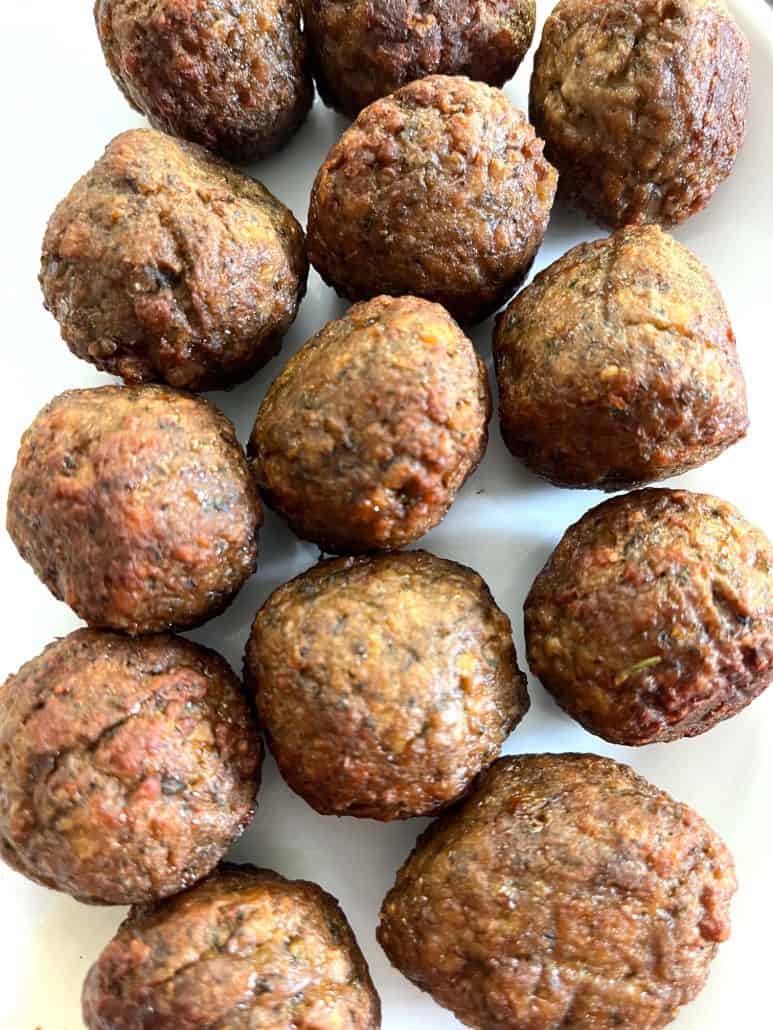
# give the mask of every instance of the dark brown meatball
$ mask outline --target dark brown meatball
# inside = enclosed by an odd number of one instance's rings
[[[486,447],[491,404],[486,370],[469,340],[443,308],[422,299],[381,297],[353,306],[344,317],[326,324],[290,361],[266,395],[259,411],[249,446],[253,467],[266,501],[287,519],[297,535],[317,543],[325,551],[352,553],[401,547],[418,539],[444,517],[461,485],[478,465]]]
[[[501,758],[481,779],[473,796],[432,825],[421,837],[383,904],[378,939],[397,968],[467,1025],[485,1030],[614,1030],[661,1030],[703,987],[718,944],[729,936],[729,904],[736,887],[732,858],[722,841],[694,811],[669,797],[625,766],[598,756],[564,754]]]
[[[246,460],[230,421],[207,401],[162,387],[106,387],[69,391],[53,399],[39,414],[23,436],[8,495],[7,529],[20,553],[50,590],[88,623],[134,634],[195,626],[221,612],[255,569],[262,510]]]
[[[257,615],[247,647],[245,670],[248,686],[255,691],[261,721],[279,768],[290,786],[320,813],[390,820],[432,814],[464,795],[476,774],[496,758],[504,741],[529,707],[525,681],[517,665],[509,619],[496,605],[482,578],[468,568],[419,550],[367,558],[342,558],[325,561],[275,591]]]
[[[261,185],[193,144],[181,143],[152,130],[134,130],[116,137],[90,172],[80,179],[54,212],[44,237],[40,278],[46,305],[60,324],[62,336],[75,355],[129,382],[164,381],[174,386],[198,390],[226,387],[247,378],[276,354],[305,292],[308,268],[302,230],[290,211]]]
[[[323,278],[343,296],[357,301],[379,294],[415,294],[443,304],[455,318],[468,323],[482,320],[508,299],[525,275],[543,239],[555,191],[556,172],[542,157],[542,144],[523,114],[512,106],[500,90],[462,77],[435,75],[410,84],[367,107],[332,148],[317,175],[312,191],[308,227],[309,258]]]
[[[530,117],[545,144],[545,154],[559,171],[561,193],[597,221],[616,227],[631,223],[656,222],[665,225],[677,224],[704,207],[732,168],[745,135],[750,84],[749,46],[722,0],[560,0],[544,25],[541,43],[535,57],[530,94]]]
[[[306,44],[301,32],[299,0],[95,0],[94,15],[106,61],[113,78],[133,108],[146,115],[154,127],[206,146],[233,160],[246,161],[265,156],[280,148],[304,121],[313,101],[313,85],[308,65]]]
[[[287,880],[272,871],[223,863],[211,877],[185,893],[155,906],[136,906],[88,973],[83,990],[83,1018],[88,1030],[224,1030],[378,1030],[381,1024],[380,1004],[365,961],[347,920],[335,899],[313,883]]]
[[[514,75],[533,39],[536,11],[536,0],[333,0],[304,0],[305,31],[310,46],[316,78],[323,100],[352,117],[371,102],[429,74],[464,75],[500,87]]]
[[[637,745],[698,735],[741,710],[766,688],[773,676],[773,546],[734,507],[714,497],[681,490],[649,489],[614,498],[590,510],[568,530],[532,587],[524,607],[529,666],[560,705],[592,733],[619,744]]]
[[[0,852],[16,870],[36,881],[90,903],[123,904],[150,900],[176,893],[209,873],[253,816],[263,754],[256,723],[236,677],[221,656],[184,639],[163,635],[134,640],[110,632],[82,629],[54,642],[7,680],[0,693]]]
[[[724,301],[706,269],[686,248],[654,226],[624,228],[605,240],[579,245],[538,275],[501,316],[495,333],[494,348],[499,390],[502,435],[509,449],[533,471],[558,485],[616,490],[678,474],[709,461],[746,434],[748,423],[745,385]]]

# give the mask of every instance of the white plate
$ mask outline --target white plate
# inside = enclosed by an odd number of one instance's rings
[[[44,312],[36,280],[42,231],[54,205],[118,132],[142,122],[125,104],[105,70],[92,21],[90,0],[3,2],[0,23],[3,41],[0,88],[4,106],[2,180],[3,214],[0,296],[3,319],[3,403],[0,409],[0,480],[6,489],[20,434],[45,402],[65,388],[109,381],[69,354],[50,315]],[[678,798],[692,804],[721,832],[735,853],[741,887],[733,909],[733,939],[721,947],[706,990],[673,1024],[681,1030],[757,1029],[769,1025],[770,937],[773,909],[769,870],[773,845],[770,792],[773,785],[773,689],[738,717],[693,740],[635,750],[609,746],[585,733],[555,707],[531,677],[532,710],[507,743],[506,752],[581,750],[608,754],[627,762]],[[747,142],[732,175],[704,210],[675,233],[706,262],[723,290],[733,319],[748,384],[752,423],[749,438],[706,467],[680,478],[679,484],[724,496],[770,534],[769,483],[771,435],[771,252],[773,237],[771,100],[773,96],[773,17],[762,0],[733,0],[731,5],[752,44],[753,96]],[[391,969],[373,936],[380,902],[425,821],[390,824],[318,816],[286,788],[269,761],[257,819],[234,851],[235,857],[319,882],[341,900],[369,961],[383,1004],[385,1030],[448,1030],[461,1024]],[[524,656],[521,603],[535,575],[567,525],[601,498],[597,493],[560,490],[540,482],[508,457],[494,422],[489,452],[442,525],[421,542],[431,550],[479,569],[513,620],[519,657]],[[0,872],[0,1026],[4,1030],[74,1030],[81,1027],[79,996],[83,976],[124,915],[120,909],[87,907],[31,884],[2,866]],[[0,534],[4,621],[1,679],[77,623],[66,607],[54,601],[17,554],[5,534]],[[317,549],[299,542],[269,514],[259,570],[228,612],[192,636],[222,651],[238,669],[253,613],[271,589],[315,561]],[[347,124],[317,103],[308,122],[283,152],[254,171],[305,222],[309,186],[326,151]],[[291,352],[344,306],[313,272],[307,298],[278,358],[250,382],[228,394],[210,395],[235,421],[245,440],[263,392]],[[600,234],[591,224],[558,208],[534,268],[542,268],[576,243]],[[531,54],[506,92],[517,106],[526,106]],[[473,335],[490,366],[490,321]]]

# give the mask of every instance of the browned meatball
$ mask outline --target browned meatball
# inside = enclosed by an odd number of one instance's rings
[[[258,413],[249,448],[255,473],[266,501],[288,520],[296,533],[327,551],[349,553],[397,548],[415,541],[443,518],[462,484],[477,466],[486,447],[491,404],[486,370],[469,340],[442,307],[420,299],[381,297],[353,306],[344,317],[329,323],[292,358],[267,394]]]
[[[467,323],[482,320],[506,301],[525,275],[543,239],[555,191],[557,173],[542,157],[542,144],[523,114],[512,106],[500,90],[462,77],[435,75],[410,84],[367,107],[332,148],[317,175],[312,191],[308,227],[309,258],[323,278],[342,295],[356,301],[380,294],[415,294],[443,304],[455,318]]]
[[[703,207],[732,168],[745,135],[750,85],[749,46],[722,0],[560,0],[544,25],[541,43],[535,57],[530,94],[530,117],[545,142],[545,154],[560,172],[561,193],[596,220],[615,227],[630,223],[655,222],[665,225],[678,224]]]
[[[637,745],[698,735],[740,711],[765,689],[773,676],[773,548],[765,536],[749,524],[734,507],[714,497],[681,490],[647,489],[609,500],[587,512],[579,522],[569,528],[532,587],[525,604],[526,637],[529,665],[559,704],[591,732],[618,744]]]
[[[335,899],[313,883],[287,880],[272,871],[223,863],[213,875],[189,891],[161,904],[135,907],[88,973],[83,990],[83,1018],[88,1030],[252,1030],[378,1030],[381,1024],[380,1003],[365,961],[347,920]]]
[[[94,12],[98,33],[110,73],[130,104],[157,128],[204,145],[234,160],[245,161],[262,157],[280,148],[304,121],[313,101],[313,85],[308,65],[306,44],[301,32],[299,0],[96,0]]]
[[[20,553],[55,596],[67,603],[85,622],[134,634],[195,626],[222,611],[255,569],[262,510],[246,460],[230,421],[208,402],[161,386],[72,390],[57,396],[42,410],[23,436],[8,495],[7,529]]]
[[[181,143],[152,130],[134,130],[116,137],[90,172],[80,179],[54,212],[44,237],[40,277],[46,306],[60,324],[62,336],[75,355],[129,382],[161,381],[194,390],[220,388],[246,379],[275,355],[305,293],[308,268],[303,232],[291,212],[261,185],[193,144]]]
[[[387,821],[434,813],[464,795],[476,774],[496,758],[504,741],[529,707],[525,681],[517,665],[509,618],[498,608],[482,578],[468,568],[419,550],[367,558],[342,558],[325,561],[275,591],[257,615],[247,647],[245,670],[248,685],[255,691],[262,724],[282,774],[292,788],[320,813],[366,817]]]
[[[323,100],[354,118],[363,107],[412,81],[434,73],[461,75],[499,87],[514,75],[533,39],[536,11],[536,0],[344,0],[304,0],[305,32],[310,45],[316,80]]]
[[[615,490],[676,475],[709,461],[746,434],[748,421],[745,385],[724,301],[706,269],[686,248],[654,226],[623,228],[607,239],[579,245],[541,273],[512,303],[499,320],[494,339],[502,434],[509,449],[533,471],[558,485]]]
[[[93,903],[122,904],[151,900],[176,893],[209,873],[252,817],[263,754],[256,724],[237,679],[221,656],[184,639],[163,635],[134,640],[110,632],[82,629],[53,643],[6,681],[0,695],[0,853],[16,870],[44,885]]]
[[[383,904],[378,938],[391,960],[406,976],[467,1025],[485,1030],[614,1030],[661,1030],[703,987],[718,944],[729,936],[729,904],[736,887],[732,858],[722,841],[694,811],[669,797],[625,766],[598,756],[564,754],[501,758],[479,781],[476,791],[460,806],[434,823],[421,837]]]

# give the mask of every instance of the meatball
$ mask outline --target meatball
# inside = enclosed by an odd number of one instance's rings
[[[436,73],[467,76],[500,87],[514,75],[532,41],[535,26],[536,0],[390,0],[389,4],[374,0],[304,0],[304,20],[318,86],[324,100],[353,118],[363,107],[412,81]]]
[[[729,936],[729,904],[736,887],[732,858],[722,841],[694,811],[670,798],[626,766],[598,756],[565,754],[501,758],[480,780],[472,797],[432,825],[421,837],[384,902],[377,936],[394,966],[467,1025],[487,1030],[556,1030],[560,1027],[594,1030],[660,1030],[702,989],[718,944]]]
[[[535,58],[530,93],[530,117],[545,142],[545,154],[560,172],[561,193],[597,221],[616,227],[631,223],[654,222],[669,226],[683,221],[706,205],[717,186],[729,175],[745,135],[750,84],[749,46],[722,0],[560,0],[547,20]]]
[[[491,401],[485,367],[470,342],[442,307],[420,299],[381,297],[353,306],[344,317],[326,324],[290,361],[261,404],[249,447],[257,479],[267,502],[287,519],[295,532],[329,552],[349,553],[396,548],[414,542],[443,518],[462,484],[477,466],[486,448]]]
[[[246,379],[278,352],[283,335],[294,319],[305,291],[308,268],[303,233],[290,211],[264,187],[193,144],[181,143],[152,130],[134,130],[116,137],[90,172],[80,179],[53,214],[44,237],[40,277],[46,307],[59,322],[62,335],[73,354],[129,382],[159,381],[194,390],[222,388]]]
[[[24,434],[9,489],[7,529],[18,550],[51,592],[90,624],[135,634],[193,627],[222,612],[256,567],[261,507],[246,460],[229,419],[204,400],[157,386],[106,387],[65,392],[46,405]]]
[[[11,866],[35,881],[88,902],[122,905],[172,895],[209,873],[253,816],[263,750],[254,718],[235,675],[218,654],[170,634],[134,639],[104,631],[81,629],[53,643],[7,680],[0,694],[0,853]]]
[[[461,322],[481,321],[509,298],[525,275],[543,238],[556,189],[556,172],[542,157],[542,144],[523,114],[512,106],[500,90],[460,77],[434,75],[410,84],[367,107],[332,148],[317,175],[311,195],[308,228],[309,259],[323,278],[343,296],[357,301],[379,294],[415,294],[442,304]]]
[[[300,28],[300,0],[96,0],[94,12],[98,33],[109,70],[128,102],[157,128],[205,146],[235,161],[249,161],[277,151],[293,134],[308,114],[314,97],[305,41]]]
[[[524,605],[529,666],[558,703],[592,733],[618,744],[637,745],[698,735],[740,711],[765,689],[773,676],[773,545],[733,507],[714,497],[681,490],[649,489],[614,498],[590,510],[568,530],[533,585]]]
[[[274,1030],[379,1030],[381,1006],[365,961],[347,920],[335,899],[313,883],[287,880],[275,873],[253,867],[224,864],[205,881],[181,895],[157,905],[135,906],[88,973],[83,990],[83,1019],[88,1030],[137,1030],[148,1027],[182,1030],[251,1030],[264,1027]]]
[[[509,618],[498,608],[482,578],[468,568],[421,551],[324,561],[274,592],[257,615],[247,647],[245,670],[248,686],[255,692],[261,721],[282,774],[294,790],[320,813],[366,817],[385,821],[435,813],[465,794],[476,774],[496,758],[504,741],[529,707],[525,680],[517,665]]]
[[[581,244],[542,272],[511,304],[498,323],[493,344],[499,388],[502,435],[510,451],[536,473],[561,486],[617,490],[679,474],[711,460],[746,433],[748,422],[745,385],[727,312],[718,289],[702,264],[687,249],[653,225],[621,229],[606,240]]]

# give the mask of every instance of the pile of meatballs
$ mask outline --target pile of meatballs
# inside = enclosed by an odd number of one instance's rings
[[[567,529],[524,603],[528,667],[567,713],[606,742],[635,746],[699,735],[749,705],[773,677],[773,546],[727,501],[685,490],[645,486],[707,463],[747,433],[746,388],[724,299],[705,266],[665,230],[703,208],[731,170],[744,136],[749,94],[749,47],[721,0],[558,0],[534,57],[528,117],[500,91],[532,45],[535,0],[96,0],[97,32],[114,82],[153,127],[120,134],[53,212],[43,241],[40,287],[69,349],[125,384],[65,391],[46,405],[23,435],[7,501],[10,538],[43,583],[87,624],[30,659],[0,690],[0,855],[21,875],[87,903],[133,907],[88,974],[82,996],[88,1030],[373,1030],[381,1025],[380,1001],[344,912],[320,886],[222,860],[254,815],[265,742],[289,786],[320,814],[390,820],[434,815],[383,903],[377,938],[395,967],[465,1024],[483,1030],[658,1030],[701,990],[719,943],[727,938],[735,867],[725,844],[700,816],[613,759],[577,754],[498,756],[530,705],[507,617],[473,569],[409,548],[442,519],[485,453],[493,401],[485,367],[464,330],[498,311],[493,339],[502,438],[515,458],[556,486],[619,492]],[[256,569],[264,503],[323,553],[318,564],[276,590],[254,617],[240,680],[220,655],[177,635],[221,613]],[[305,233],[286,205],[228,161],[253,161],[280,149],[309,113],[316,86],[323,101],[352,120],[316,174]],[[228,418],[198,393],[246,380],[277,354],[305,293],[309,263],[352,307],[316,332],[284,366],[260,405],[245,453]],[[555,197],[611,228],[611,236],[573,248],[517,293],[543,240]]]

